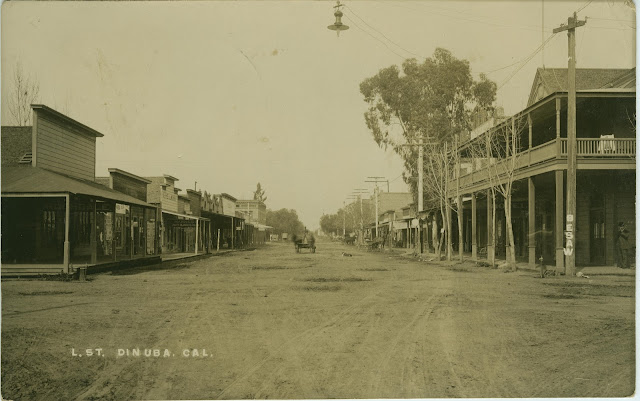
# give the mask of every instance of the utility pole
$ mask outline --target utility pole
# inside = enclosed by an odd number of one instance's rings
[[[419,222],[420,213],[424,208],[423,201],[423,172],[424,146],[429,144],[425,144],[423,140],[424,136],[420,132],[418,144],[405,144],[399,146],[418,146],[418,180],[417,184],[418,188],[418,203],[416,213]],[[422,228],[420,223],[419,223],[418,228],[419,231],[418,240],[420,244],[420,253],[423,253]]]
[[[370,182],[375,183],[375,187],[374,191],[375,195],[375,211],[376,215],[375,218],[376,226],[375,230],[376,234],[376,238],[378,238],[379,234],[378,229],[379,225],[379,221],[378,198],[378,194],[379,190],[378,185],[379,182],[387,182],[387,186],[389,185],[389,181],[384,179],[385,177],[374,176],[366,177],[374,180],[365,180],[365,182]],[[388,193],[389,191],[389,186],[388,188]]]
[[[363,210],[363,205],[362,194],[364,193],[368,193],[367,189],[359,188],[354,190],[353,194],[358,196],[358,197],[360,201],[360,210],[361,230],[361,237],[360,241],[362,245],[364,242],[364,231]]]
[[[567,182],[565,242],[564,255],[565,253],[565,274],[569,276],[574,276],[575,272],[574,233],[576,209],[576,176],[577,164],[576,155],[577,151],[576,128],[576,59],[575,48],[576,44],[575,35],[575,29],[586,24],[586,20],[580,22],[577,18],[577,13],[573,12],[573,17],[569,17],[567,25],[562,25],[558,28],[553,29],[553,34],[567,30],[568,34],[568,100],[567,123]]]
[[[346,236],[346,203],[347,202],[343,201],[343,222],[343,238],[347,237]]]

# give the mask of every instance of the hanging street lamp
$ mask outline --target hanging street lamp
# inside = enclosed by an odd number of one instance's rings
[[[340,8],[344,6],[341,4],[339,0],[336,1],[337,5],[333,7],[336,9],[334,15],[336,19],[336,20],[334,24],[327,26],[328,29],[336,31],[337,35],[338,37],[341,31],[349,29],[349,26],[342,23],[341,20],[343,14],[340,9]]]

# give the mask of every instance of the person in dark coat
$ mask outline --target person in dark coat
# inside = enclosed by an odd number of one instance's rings
[[[626,269],[630,268],[630,264],[629,251],[630,247],[629,242],[629,232],[624,223],[625,222],[619,222],[617,236],[616,244],[618,256],[619,267]]]

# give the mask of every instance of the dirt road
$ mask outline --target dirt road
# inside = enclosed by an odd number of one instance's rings
[[[593,276],[589,279],[535,278],[533,272],[508,273],[470,265],[444,266],[382,253],[369,253],[334,243],[320,242],[316,254],[296,254],[290,244],[272,244],[254,251],[239,252],[181,264],[171,268],[96,275],[91,282],[66,282],[9,280],[2,283],[2,396],[9,399],[164,399],[488,397],[572,397],[629,396],[635,389],[634,276]],[[353,253],[352,257],[341,256],[343,251]]]

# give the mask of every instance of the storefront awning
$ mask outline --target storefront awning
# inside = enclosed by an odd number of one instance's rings
[[[393,224],[393,229],[396,230],[407,229],[408,226],[407,221],[394,221]]]
[[[174,215],[180,217],[197,220],[199,220],[210,221],[208,220],[210,219],[197,216],[182,214],[174,212],[163,210],[162,209],[162,213]]]
[[[28,194],[35,197],[47,194],[58,194],[62,195],[69,194],[85,195],[106,200],[110,200],[127,204],[131,204],[155,208],[155,206],[147,203],[138,199],[94,182],[70,177],[37,167],[25,166],[20,167],[2,167],[1,172],[1,177],[2,181],[1,192],[3,196]]]

